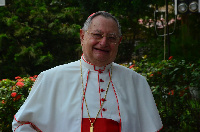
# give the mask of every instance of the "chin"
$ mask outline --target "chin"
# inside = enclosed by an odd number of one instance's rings
[[[108,58],[110,57],[105,57],[107,58],[98,58],[96,59],[97,61],[102,63],[103,64],[108,64],[112,62],[113,61]]]
[[[109,60],[107,59],[111,57],[108,56],[96,55],[95,59],[96,57],[96,60],[102,61],[104,61]]]

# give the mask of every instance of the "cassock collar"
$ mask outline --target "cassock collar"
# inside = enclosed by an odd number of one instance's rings
[[[105,70],[105,72],[109,72],[110,67],[111,69],[112,63],[108,64],[105,66],[101,67],[95,66],[95,65],[91,63],[86,61],[83,55],[82,54],[81,59],[82,65],[88,69],[90,69],[90,71],[100,71],[98,72],[103,73]]]

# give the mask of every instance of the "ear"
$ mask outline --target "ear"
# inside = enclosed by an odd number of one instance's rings
[[[80,29],[80,37],[81,45],[82,45],[84,38],[84,34],[85,34],[84,30]]]

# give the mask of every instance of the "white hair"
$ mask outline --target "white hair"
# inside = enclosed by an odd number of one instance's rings
[[[90,25],[93,18],[95,18],[95,17],[100,15],[106,18],[110,18],[114,20],[117,24],[120,36],[122,35],[121,32],[121,27],[118,20],[112,15],[110,13],[103,11],[99,11],[95,13],[94,13],[89,16],[85,22],[83,27],[81,28],[85,31],[87,31]]]

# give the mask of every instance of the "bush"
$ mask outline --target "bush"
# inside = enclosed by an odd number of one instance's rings
[[[26,77],[22,78],[18,76],[19,77],[15,77],[15,80],[4,79],[0,81],[0,131],[10,131],[12,130],[12,126],[11,125],[15,114],[21,106],[27,97],[31,88],[37,77],[37,75],[36,75],[32,77]]]

